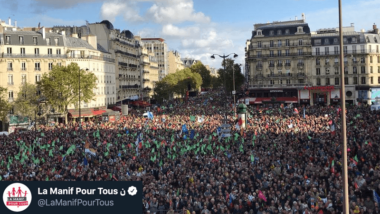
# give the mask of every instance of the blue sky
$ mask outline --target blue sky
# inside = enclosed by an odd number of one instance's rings
[[[144,37],[160,37],[165,39],[170,50],[178,50],[182,57],[193,57],[213,67],[220,68],[221,59],[210,60],[210,54],[236,53],[240,56],[236,59],[240,63],[244,63],[244,51],[245,41],[251,37],[251,32],[255,23],[263,23],[275,21],[284,21],[301,17],[302,12],[306,14],[306,20],[313,31],[322,28],[338,27],[338,0],[212,0],[10,0],[0,0],[0,19],[6,20],[10,17],[18,22],[18,26],[25,27],[37,26],[40,21],[42,26],[49,27],[55,25],[84,25],[87,19],[90,23],[108,19],[113,23],[115,27],[122,30],[129,29],[136,35]],[[343,0],[343,22],[346,27],[354,22],[356,31],[363,29],[367,30],[371,29],[374,22],[380,25],[380,17],[378,13],[380,6],[380,0]]]

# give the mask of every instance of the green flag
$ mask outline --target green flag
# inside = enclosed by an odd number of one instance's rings
[[[41,137],[44,137],[45,136],[44,133],[41,133]]]
[[[254,155],[251,155],[251,162],[254,162]]]
[[[239,152],[243,152],[244,151],[243,146],[241,143],[239,150],[241,151]]]
[[[160,168],[163,164],[161,159],[159,164]]]
[[[311,140],[311,138],[312,137],[308,136],[308,139]]]
[[[63,148],[63,146],[60,146],[59,150],[62,150]]]
[[[194,122],[195,120],[195,116],[190,116],[190,121]]]
[[[154,153],[155,152],[155,148],[152,148],[151,153]]]
[[[49,177],[47,175],[45,180],[48,181],[49,181]]]
[[[359,161],[357,157],[357,155],[355,155],[354,159],[356,162],[360,162]]]

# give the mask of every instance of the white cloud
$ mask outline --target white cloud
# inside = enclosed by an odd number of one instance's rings
[[[125,21],[134,23],[143,21],[145,19],[139,15],[138,8],[137,8],[135,3],[131,3],[124,1],[114,1],[110,2],[104,2],[101,8],[101,15],[102,19],[106,19],[112,22],[114,22],[116,17],[120,15],[122,15]]]
[[[182,38],[194,37],[195,35],[199,34],[200,30],[199,27],[195,26],[180,28],[171,24],[167,24],[162,27],[162,36],[166,37],[170,37],[174,39],[177,38],[179,39]]]
[[[179,23],[187,21],[194,22],[202,23],[206,23],[210,22],[210,18],[201,12],[194,12],[194,5],[192,0],[155,0],[153,5],[149,8],[146,15],[149,19],[154,21],[154,22],[163,24],[168,23]]]

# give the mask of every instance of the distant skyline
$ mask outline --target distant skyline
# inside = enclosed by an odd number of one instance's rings
[[[159,37],[164,38],[170,50],[176,50],[180,53],[182,58],[187,57],[195,58],[212,67],[220,68],[222,59],[210,60],[211,54],[236,53],[240,56],[236,59],[236,63],[244,63],[244,49],[246,40],[251,38],[254,23],[261,23],[292,20],[296,18],[301,19],[301,14],[305,13],[306,19],[312,31],[322,28],[333,28],[338,27],[338,0],[269,0],[265,1],[253,0],[239,0],[235,1],[227,0],[60,0],[0,0],[0,19],[7,21],[9,16],[12,20],[12,25],[16,19],[19,27],[30,27],[37,26],[40,21],[41,26],[51,27],[55,25],[74,25],[78,26],[85,25],[87,19],[91,24],[106,19],[112,22],[115,28],[123,30],[130,30],[135,35],[139,35],[143,37]],[[380,24],[378,13],[380,6],[380,0],[343,0],[343,23],[345,27],[354,22],[356,31],[372,29],[374,23]]]

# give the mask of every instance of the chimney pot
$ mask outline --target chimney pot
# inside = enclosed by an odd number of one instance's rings
[[[15,19],[15,27],[17,30],[17,21]]]
[[[373,26],[373,30],[376,30],[377,28],[377,26],[374,22]]]
[[[8,25],[12,26],[11,25],[11,18],[9,17],[8,21]]]

